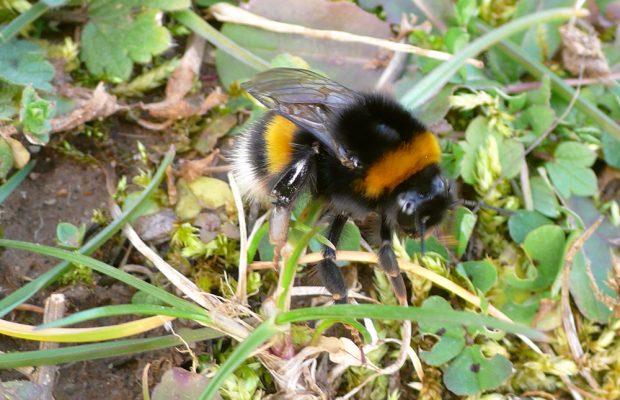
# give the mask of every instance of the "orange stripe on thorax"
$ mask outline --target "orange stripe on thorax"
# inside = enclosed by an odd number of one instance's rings
[[[284,117],[275,114],[270,121],[266,124],[265,139],[266,144],[268,169],[269,173],[278,173],[291,162],[292,153],[292,141],[297,128],[295,124]]]
[[[376,162],[370,166],[363,180],[358,181],[358,189],[369,198],[376,198],[387,191],[391,191],[404,181],[431,164],[439,162],[441,157],[441,149],[435,137],[429,132],[424,132],[416,135],[408,142],[402,144],[402,145],[386,154]]]

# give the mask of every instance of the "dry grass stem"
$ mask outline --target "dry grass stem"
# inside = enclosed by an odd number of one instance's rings
[[[298,25],[279,22],[275,21],[259,16],[248,11],[227,3],[218,3],[210,7],[211,14],[219,21],[251,26],[258,28],[280,33],[293,34],[297,34],[309,37],[346,42],[360,43],[379,47],[394,51],[415,54],[420,56],[442,60],[449,60],[454,56],[448,53],[432,50],[425,49],[415,46],[367,36],[358,35],[340,31],[313,29]],[[484,65],[481,61],[473,59],[468,59],[466,63],[482,69]]]

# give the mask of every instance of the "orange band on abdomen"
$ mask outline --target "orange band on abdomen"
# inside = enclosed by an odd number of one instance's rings
[[[369,198],[376,198],[384,193],[392,190],[407,179],[431,164],[439,162],[441,157],[441,150],[439,144],[434,136],[429,131],[424,133],[416,134],[410,141],[403,144],[394,150],[386,154],[371,166],[362,181],[358,181],[358,189]]]
[[[287,119],[279,115],[274,115],[270,121],[266,124],[265,139],[267,154],[267,163],[269,173],[278,173],[290,163],[292,155],[292,141],[297,128],[295,124]]]

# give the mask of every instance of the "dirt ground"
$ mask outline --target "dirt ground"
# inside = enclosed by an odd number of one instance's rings
[[[56,227],[59,222],[69,222],[75,225],[85,223],[88,227],[94,209],[106,209],[108,195],[104,175],[96,164],[76,160],[49,148],[34,156],[37,161],[34,171],[0,207],[0,230],[5,238],[51,245],[56,245]],[[60,366],[54,393],[56,399],[95,399],[120,400],[142,398],[141,374],[146,363],[152,363],[149,385],[157,382],[161,374],[174,365],[183,364],[183,357],[173,349],[118,358],[66,364]],[[53,292],[62,292],[67,296],[69,312],[111,304],[130,303],[133,292],[130,288],[103,277],[95,276],[97,284],[92,287],[81,285],[69,287],[52,286],[27,302],[41,308],[46,297]],[[0,255],[0,297],[7,295],[55,265],[57,260],[15,250],[1,250]],[[130,134],[119,133],[102,145],[80,150],[91,154],[102,162],[116,161],[115,168],[118,175],[131,173],[137,138],[144,143],[159,141],[157,135],[142,133],[135,134],[133,128]],[[39,346],[35,343],[0,336],[0,351],[35,350]],[[31,311],[17,310],[6,316],[7,319],[31,324],[40,322],[42,314]],[[0,380],[24,379],[16,371],[0,371]],[[114,262],[105,258],[123,251],[122,242],[114,251],[96,254],[101,261]],[[82,137],[76,139],[92,147],[92,140]],[[149,332],[147,336],[167,334],[162,331]]]

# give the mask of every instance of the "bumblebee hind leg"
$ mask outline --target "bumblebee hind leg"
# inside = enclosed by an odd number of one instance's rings
[[[336,254],[335,250],[327,246],[323,246],[323,258],[318,265],[318,271],[323,285],[329,290],[337,304],[347,304],[347,288],[342,274],[339,268],[335,262]],[[335,246],[337,245],[348,217],[343,214],[337,214],[334,218],[330,226],[328,236],[328,240]]]
[[[394,291],[400,305],[408,305],[406,287],[399,268],[397,258],[392,247],[392,231],[384,216],[382,219],[380,231],[381,245],[378,255],[379,266],[384,270],[390,279]]]
[[[281,174],[270,193],[273,199],[273,207],[270,219],[269,238],[271,243],[275,246],[274,253],[274,264],[279,260],[281,251],[286,243],[291,212],[292,205],[297,197],[303,190],[308,182],[311,170],[312,170],[313,154],[308,155],[296,161]]]

